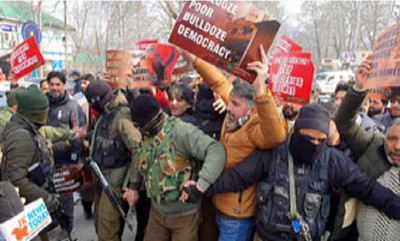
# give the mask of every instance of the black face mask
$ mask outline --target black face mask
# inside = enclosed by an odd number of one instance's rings
[[[307,137],[297,132],[293,133],[290,139],[289,149],[291,154],[292,154],[294,161],[298,163],[311,164],[316,160],[317,160],[322,152],[324,146],[326,141],[316,145],[310,142]]]

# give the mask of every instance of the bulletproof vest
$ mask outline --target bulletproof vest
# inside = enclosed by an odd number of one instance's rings
[[[54,161],[51,141],[46,139],[38,133],[37,133],[32,137],[36,147],[36,154],[38,158],[36,162],[35,161],[29,166],[28,171],[28,178],[39,186],[52,193],[55,193],[56,191],[54,187],[53,181],[54,165]]]
[[[173,142],[171,137],[172,131],[178,121],[177,119],[172,117],[167,119],[161,131],[156,136],[151,138],[147,137],[143,140],[143,147],[139,155],[140,161],[140,172],[145,179],[145,183],[148,197],[154,199],[159,203],[160,201],[171,202],[176,202],[179,198],[183,183],[191,178],[192,170],[192,166],[190,161],[184,158],[177,156],[173,146]]]
[[[282,144],[280,147],[273,150],[273,158],[267,161],[269,164],[267,176],[259,183],[257,193],[259,200],[257,223],[257,231],[260,237],[266,240],[295,240],[288,214],[290,210],[289,178],[288,167],[288,147]],[[312,166],[299,166],[295,165],[294,169],[295,175],[297,210],[298,212],[308,224],[313,240],[319,240],[324,232],[330,208],[330,201],[328,175],[328,162],[327,158],[320,157]]]
[[[110,129],[115,116],[121,109],[126,107],[124,105],[120,105],[108,112],[103,112],[100,117],[96,124],[94,132],[92,158],[99,166],[101,168],[118,168],[124,166],[128,164],[130,160],[130,153],[119,135],[113,139],[111,136]]]

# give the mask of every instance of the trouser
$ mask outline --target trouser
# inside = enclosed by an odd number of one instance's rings
[[[146,191],[142,191],[140,192],[139,193],[139,199],[135,206],[136,207],[137,225],[137,230],[136,234],[135,241],[143,241],[144,239],[145,230],[149,220],[149,217],[151,205],[151,199],[147,197],[147,195]]]
[[[60,196],[60,201],[65,212],[69,219],[70,223],[70,230],[72,230],[74,225],[74,202],[73,193],[69,194]]]
[[[216,210],[212,202],[212,198],[204,198],[202,203],[201,210],[201,218],[199,228],[199,241],[217,241],[219,235],[218,231],[218,227],[216,223],[216,217],[215,219]]]
[[[232,218],[218,212],[216,214],[216,220],[219,230],[219,241],[248,241],[252,240],[255,224],[255,220],[253,216],[252,218],[240,219]]]
[[[98,241],[119,241],[123,231],[124,225],[123,221],[121,218],[119,213],[114,207],[107,196],[103,190],[100,196],[96,194],[95,199],[95,224],[96,232],[98,237]]]
[[[95,191],[95,187],[93,184],[93,186],[81,191],[80,193],[81,195],[82,200],[81,201],[85,214],[89,217],[92,215],[92,207],[94,200]]]
[[[198,241],[198,228],[200,217],[200,213],[198,210],[196,213],[179,217],[171,218],[164,216],[156,211],[152,205],[150,212],[149,222],[146,229],[145,234],[145,241]]]

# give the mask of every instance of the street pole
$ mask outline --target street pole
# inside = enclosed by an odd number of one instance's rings
[[[38,23],[40,31],[43,38],[43,31],[42,14],[42,0],[39,0],[38,5]],[[42,78],[44,74],[43,65],[39,67],[39,77]],[[42,40],[39,45],[40,52],[43,53]]]
[[[68,59],[67,44],[67,1],[65,0],[63,1],[64,5],[64,49],[65,53],[64,60],[65,71],[68,71],[68,67],[67,63]]]

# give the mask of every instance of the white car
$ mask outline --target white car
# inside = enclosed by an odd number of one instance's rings
[[[321,90],[320,96],[321,95],[330,95],[334,94],[335,89],[338,83],[342,81],[347,82],[348,82],[353,79],[354,79],[354,73],[350,71],[333,71],[331,72],[324,72],[317,74],[315,80],[319,86]]]

